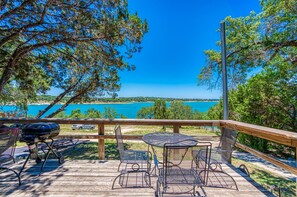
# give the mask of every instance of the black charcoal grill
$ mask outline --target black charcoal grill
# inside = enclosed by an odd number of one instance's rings
[[[42,123],[35,123],[29,124],[23,127],[20,141],[22,142],[26,142],[28,146],[29,150],[29,154],[20,172],[21,173],[25,166],[28,161],[29,158],[34,159],[35,159],[36,163],[40,163],[42,160],[38,153],[38,149],[39,145],[44,144],[46,148],[42,148],[41,150],[45,153],[44,160],[41,167],[40,172],[41,173],[46,162],[51,152],[55,155],[59,162],[59,163],[63,163],[64,159],[62,155],[57,153],[53,148],[54,141],[53,138],[59,135],[60,129],[59,125],[55,123],[46,123],[40,122]]]

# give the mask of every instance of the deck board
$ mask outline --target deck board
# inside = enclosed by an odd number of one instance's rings
[[[148,188],[120,188],[113,190],[111,190],[112,183],[115,177],[118,175],[117,168],[119,161],[111,160],[104,162],[89,160],[69,160],[61,165],[54,160],[49,160],[46,165],[42,174],[38,177],[39,167],[32,161],[29,162],[21,176],[22,181],[22,185],[18,187],[16,180],[11,180],[11,176],[7,176],[7,173],[0,173],[0,196],[11,196],[15,197],[22,196],[83,196],[108,196],[142,196],[140,197],[154,196],[154,189]],[[243,173],[229,166],[224,166],[224,170],[234,177],[238,185],[239,190],[221,188],[203,187],[209,197],[222,196],[230,197],[247,196],[251,196],[255,197],[260,196],[274,196]],[[155,187],[156,178],[152,177],[152,186]]]

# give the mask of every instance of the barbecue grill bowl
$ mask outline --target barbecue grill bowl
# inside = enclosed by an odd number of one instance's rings
[[[55,137],[55,136],[59,135],[60,129],[59,125],[55,123],[45,123],[42,122],[38,123],[34,123],[26,125],[22,130],[22,134],[21,141],[29,143],[33,143],[37,140],[41,141],[46,139]]]

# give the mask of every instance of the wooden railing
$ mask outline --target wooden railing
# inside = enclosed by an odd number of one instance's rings
[[[0,123],[23,123],[46,122],[55,122],[59,124],[94,124],[98,125],[98,134],[78,135],[59,135],[59,138],[91,139],[98,139],[98,156],[100,160],[105,159],[105,151],[104,147],[105,143],[105,139],[113,139],[116,137],[113,135],[106,135],[104,130],[105,125],[150,125],[155,126],[160,125],[173,126],[173,132],[178,133],[181,126],[208,126],[212,127],[214,126],[219,127],[223,130],[225,129],[230,130],[234,130],[239,132],[244,133],[261,138],[274,142],[292,147],[296,147],[295,148],[297,152],[297,133],[265,127],[229,120],[171,120],[139,119],[115,119],[111,120],[105,119],[21,119],[1,118]],[[297,168],[289,165],[278,160],[268,155],[258,151],[239,143],[236,143],[236,146],[248,152],[272,163],[296,175],[297,175]],[[124,135],[123,137],[126,139],[141,139],[142,135]]]

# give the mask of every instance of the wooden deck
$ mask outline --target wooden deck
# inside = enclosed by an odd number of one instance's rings
[[[11,196],[15,197],[20,196],[73,196],[123,196],[154,196],[154,189],[148,188],[121,188],[118,186],[116,190],[111,190],[112,183],[115,177],[118,175],[117,168],[119,161],[111,160],[106,161],[90,160],[67,160],[64,164],[60,165],[56,160],[49,160],[46,165],[43,173],[39,177],[38,174],[40,165],[36,165],[34,161],[30,161],[27,165],[21,177],[22,181],[22,185],[18,186],[16,180],[11,180],[7,173],[0,174],[0,192],[1,196]],[[239,190],[208,187],[204,188],[208,196],[212,197],[219,196],[241,196],[274,196],[253,181],[243,173],[236,169],[233,169],[227,166],[224,166],[225,170],[228,171],[237,182]],[[153,186],[155,187],[156,178],[152,177]]]

